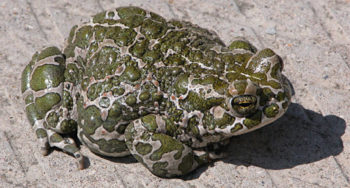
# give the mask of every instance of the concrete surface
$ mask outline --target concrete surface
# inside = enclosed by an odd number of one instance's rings
[[[350,133],[349,128],[350,114],[350,0],[300,0],[296,1],[282,0],[186,0],[139,0],[135,1],[117,0],[90,0],[80,1],[60,0],[56,1],[46,0],[0,0],[0,7],[0,136],[0,187],[350,187]],[[25,116],[20,91],[20,73],[35,51],[45,45],[55,45],[62,47],[72,25],[77,24],[100,11],[126,5],[136,5],[157,12],[164,17],[188,20],[205,28],[215,30],[227,44],[234,36],[244,36],[259,48],[270,47],[283,57],[285,64],[284,72],[293,84],[295,92],[293,103],[285,116],[273,124],[252,133],[233,138],[229,150],[229,157],[206,166],[181,179],[162,179],[154,176],[132,158],[108,159],[97,156],[88,151],[86,147],[82,146],[82,151],[89,159],[90,165],[87,170],[77,171],[73,158],[60,151],[53,150],[50,155],[45,157],[40,154],[36,139]]]

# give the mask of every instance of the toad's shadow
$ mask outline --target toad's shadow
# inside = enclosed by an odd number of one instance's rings
[[[330,156],[334,156],[340,154],[343,150],[343,143],[340,137],[344,134],[346,125],[344,119],[333,115],[322,116],[321,114],[310,110],[304,109],[301,105],[293,103],[290,106],[286,114],[274,123],[264,128],[258,130],[249,134],[233,137],[228,148],[229,157],[222,161],[238,165],[252,165],[268,169],[281,169],[290,168],[301,164],[305,164],[321,160]]]
[[[265,127],[251,133],[231,138],[231,142],[226,150],[229,156],[221,160],[227,163],[248,166],[252,165],[267,169],[284,169],[321,160],[330,156],[334,156],[340,154],[343,150],[343,143],[340,137],[345,133],[346,124],[344,119],[333,115],[322,116],[322,114],[310,110],[304,109],[300,104],[292,103],[285,115],[275,122]],[[195,174],[185,177],[185,179],[192,179],[197,177],[208,168],[208,165],[198,169]]]

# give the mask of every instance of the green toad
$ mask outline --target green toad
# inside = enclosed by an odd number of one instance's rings
[[[26,112],[29,120],[34,129],[44,156],[50,147],[57,147],[74,156],[83,169],[83,158],[71,135],[77,134],[79,140],[93,152],[104,156],[117,157],[132,155],[155,175],[163,177],[170,177],[187,174],[202,164],[224,156],[219,152],[219,147],[228,143],[229,137],[246,133],[264,126],[276,120],[287,110],[291,96],[290,85],[281,73],[283,66],[282,59],[270,49],[258,50],[245,40],[235,40],[227,47],[214,33],[187,22],[172,20],[168,21],[156,14],[136,7],[122,7],[95,15],[90,22],[72,28],[63,51],[55,47],[48,47],[35,54],[22,73],[22,91],[26,106]]]

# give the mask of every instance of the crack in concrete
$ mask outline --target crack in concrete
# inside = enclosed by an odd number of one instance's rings
[[[10,147],[13,152],[15,160],[18,162],[20,167],[21,167],[21,171],[26,175],[27,169],[23,163],[20,159],[20,158],[17,152],[14,148],[11,140],[7,132],[5,131],[4,130],[4,135],[6,139],[6,140],[9,144]]]
[[[30,11],[30,12],[34,17],[37,24],[38,24],[39,30],[43,35],[46,40],[48,40],[47,34],[45,33],[39,20],[38,17],[35,12],[33,8],[32,3],[28,0],[26,0],[27,3],[29,7]]]
[[[272,176],[269,172],[269,171],[265,169],[265,171],[269,177],[271,181],[272,185],[272,186],[277,188],[278,187],[275,182]]]
[[[347,183],[350,184],[350,182],[349,178],[344,171],[343,167],[341,166],[339,162],[335,156],[332,156],[336,163],[338,168],[339,169],[341,173],[344,177]]]
[[[291,177],[292,179],[302,182],[306,184],[308,184],[320,187],[324,188],[328,188],[325,186],[321,186],[320,184],[316,183],[309,182],[299,179],[301,178]]]

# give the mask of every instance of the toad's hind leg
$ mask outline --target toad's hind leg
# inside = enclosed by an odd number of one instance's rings
[[[132,155],[155,175],[162,177],[172,177],[186,174],[197,168],[200,164],[206,163],[210,161],[208,153],[204,152],[194,152],[191,147],[190,147],[176,139],[167,130],[171,129],[172,124],[166,116],[156,115],[151,114],[136,120],[129,124],[125,132],[126,143]]]
[[[76,132],[77,124],[75,120],[70,117],[72,113],[73,106],[72,97],[69,90],[65,90],[65,85],[66,85],[64,76],[65,70],[65,57],[57,47],[48,47],[33,55],[33,57],[22,73],[22,91],[26,106],[26,113],[29,120],[35,131],[36,135],[40,142],[43,155],[47,155],[49,147],[56,147],[74,156],[78,161],[80,168],[84,167],[83,166],[82,156],[79,152],[78,148],[72,139],[65,138],[63,135],[68,135]]]

